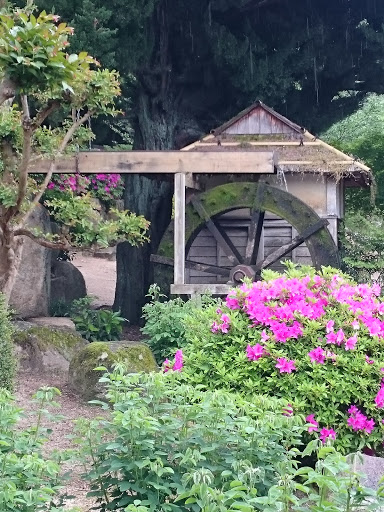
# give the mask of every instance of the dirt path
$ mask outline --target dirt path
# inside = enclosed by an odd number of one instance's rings
[[[58,422],[45,422],[44,426],[51,428],[53,431],[47,444],[47,454],[51,449],[64,450],[74,447],[68,437],[73,431],[73,420],[81,418],[86,418],[91,419],[101,415],[100,409],[89,405],[70,392],[64,379],[57,376],[44,376],[32,375],[23,373],[18,376],[17,383],[16,397],[18,405],[23,408],[27,415],[22,422],[28,426],[35,424],[35,420],[31,414],[33,412],[35,405],[31,400],[33,394],[42,386],[51,386],[59,388],[63,394],[56,401],[60,403],[60,409],[53,411],[63,416],[63,419]],[[88,486],[86,482],[82,480],[80,476],[83,470],[81,465],[73,463],[63,466],[63,471],[71,471],[71,478],[65,489],[68,495],[76,496],[76,499],[68,500],[65,508],[69,510],[77,506],[81,512],[87,512],[95,505],[95,501],[86,497],[88,490]]]
[[[114,300],[116,284],[116,262],[101,258],[96,258],[83,253],[77,253],[72,262],[82,273],[86,282],[87,294],[95,296],[94,304],[98,307],[107,305],[108,306],[112,306]]]

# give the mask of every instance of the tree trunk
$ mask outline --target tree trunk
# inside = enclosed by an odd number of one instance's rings
[[[0,292],[4,294],[7,304],[9,301],[16,278],[21,259],[22,239],[21,237],[14,238],[12,234],[7,228],[3,226],[2,234],[0,238]]]
[[[141,316],[141,311],[149,286],[153,281],[153,267],[150,263],[150,255],[156,252],[162,237],[171,219],[173,190],[173,180],[161,181],[165,177],[152,175],[150,179],[144,175],[126,175],[125,186],[125,208],[142,215],[151,222],[150,231],[150,242],[141,247],[133,247],[126,243],[119,244],[117,250],[117,283],[114,308],[120,310],[123,316],[133,324],[139,324]],[[141,148],[162,150],[174,148],[174,142],[177,113],[177,109],[171,105],[165,110],[146,96],[141,96],[138,122],[143,143]]]

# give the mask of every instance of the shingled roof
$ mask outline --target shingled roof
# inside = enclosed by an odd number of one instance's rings
[[[294,123],[260,101],[253,104],[200,140],[183,148],[184,151],[274,151],[277,168],[285,172],[318,173],[334,174],[339,179],[344,179],[347,185],[365,186],[371,183],[372,175],[369,167],[352,157],[342,152],[314,136],[304,128]]]

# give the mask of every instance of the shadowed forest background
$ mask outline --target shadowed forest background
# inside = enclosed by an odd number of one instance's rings
[[[381,209],[384,204],[384,184],[381,177],[384,166],[384,96],[384,3],[379,0],[193,0],[111,0],[107,3],[101,0],[37,0],[38,8],[58,12],[76,30],[72,44],[74,52],[86,48],[107,67],[114,67],[121,73],[123,90],[120,106],[126,115],[116,120],[99,121],[91,125],[96,135],[95,145],[131,145],[136,149],[177,149],[197,139],[259,99],[279,112],[350,154],[363,159],[373,170],[377,183],[375,208],[370,202],[368,190],[347,196],[347,220],[352,230],[340,235],[348,240],[348,235],[358,241],[345,257],[352,265],[355,261],[373,271],[371,253],[375,255],[375,266],[381,266],[381,253],[384,243]],[[140,249],[121,243],[118,249],[118,284],[115,304],[131,321],[139,318],[142,304],[131,303],[129,296],[144,296],[152,277],[150,272],[143,273],[170,219],[173,189],[171,183],[154,181],[144,176],[132,175],[126,177],[125,206],[151,220],[151,243]]]

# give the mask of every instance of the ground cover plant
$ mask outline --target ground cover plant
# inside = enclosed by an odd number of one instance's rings
[[[13,350],[12,336],[13,332],[5,297],[0,292],[0,355],[1,353],[0,362],[0,388],[4,388],[11,391],[13,388],[13,381],[16,369],[16,359]]]
[[[181,373],[188,382],[209,389],[220,388],[238,392],[250,399],[257,393],[283,398],[290,403],[295,411],[303,413],[310,424],[308,436],[319,433],[323,440],[335,439],[335,445],[345,454],[361,449],[382,453],[384,436],[384,315],[384,305],[379,286],[357,285],[335,269],[325,268],[319,273],[310,267],[299,269],[290,263],[284,276],[270,271],[264,273],[264,281],[245,284],[231,293],[220,308],[212,307],[202,311],[196,311],[187,320],[186,336],[188,343],[183,351],[184,359]],[[165,369],[172,368],[172,363],[167,362]]]
[[[0,392],[0,511],[5,512],[64,512],[63,503],[64,498],[61,494],[65,479],[61,471],[61,462],[66,458],[64,453],[48,457],[42,453],[48,431],[42,427],[42,418],[48,414],[47,408],[54,404],[54,397],[60,392],[54,388],[42,388],[35,394],[34,399],[37,404],[35,424],[27,428],[20,428],[19,423],[22,417],[22,412],[16,405],[10,392],[1,387]]]

